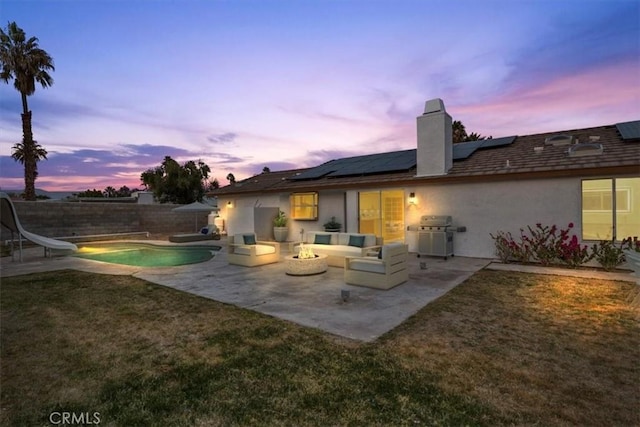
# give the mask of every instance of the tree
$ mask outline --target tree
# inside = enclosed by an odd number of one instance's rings
[[[462,122],[457,120],[452,122],[452,139],[453,143],[457,143],[462,142],[465,140],[466,136],[466,131],[465,127],[462,123]]]
[[[263,167],[262,173],[269,173],[271,172],[269,167],[268,166],[264,166],[266,167]]]
[[[149,169],[141,174],[141,180],[145,187],[154,192],[154,197],[162,203],[170,203],[187,204],[196,201],[202,201],[205,191],[205,183],[211,169],[199,159],[197,163],[193,161],[188,161],[182,165],[167,155],[161,165],[155,168]]]
[[[120,187],[121,188],[116,191],[116,197],[131,197],[132,193],[139,191],[138,189],[129,189],[127,185]]]
[[[218,178],[214,178],[211,182],[210,180],[209,182],[206,189],[208,190],[206,191],[211,191],[220,188],[220,185],[218,180],[216,179]]]
[[[25,159],[26,155],[25,150],[25,146],[24,142],[22,143],[16,143],[12,148],[12,152],[11,157],[16,161],[17,161],[25,166]],[[35,141],[33,141],[33,145],[32,152],[36,162],[42,159],[47,159],[47,151]],[[38,173],[36,167],[34,171],[34,175],[33,179],[35,183]],[[35,193],[35,187],[34,189],[34,195]]]
[[[27,97],[35,94],[36,82],[44,88],[50,87],[53,83],[53,79],[47,71],[55,71],[52,57],[38,45],[38,38],[34,37],[27,39],[25,33],[15,22],[10,22],[5,30],[0,29],[0,79],[8,84],[10,80],[14,80],[14,87],[21,93],[23,111],[21,115],[22,119],[23,136],[22,143],[17,143],[13,148],[12,157],[24,165],[25,193],[25,200],[35,200],[35,181],[37,177],[37,162],[46,158],[46,150],[39,145],[33,140],[31,113],[28,107]]]
[[[74,193],[74,196],[80,198],[104,198],[104,193],[101,191],[94,188],[93,190],[87,189],[86,191],[78,193]]]
[[[457,120],[452,122],[452,142],[455,143],[474,141],[487,139],[484,137],[477,133],[473,132],[468,135],[464,124],[460,121]],[[488,140],[493,138],[489,135]]]
[[[117,191],[115,188],[111,186],[107,186],[104,190],[103,192],[104,196],[109,198],[116,197],[117,197]]]
[[[236,181],[235,176],[231,173],[229,173],[226,178],[229,182],[230,185],[235,183]]]
[[[108,197],[109,198],[127,197],[131,197],[132,193],[138,191],[140,191],[137,189],[130,190],[126,185],[121,187],[117,190],[112,186],[108,186],[102,191],[95,189],[91,190],[87,189],[86,191],[73,194],[77,197],[102,198]]]

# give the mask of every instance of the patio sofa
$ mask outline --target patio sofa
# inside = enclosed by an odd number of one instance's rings
[[[344,264],[344,283],[360,286],[386,290],[396,286],[408,280],[407,260],[408,256],[408,245],[400,243],[391,243],[383,246],[378,257],[345,257]]]
[[[211,240],[220,240],[221,237],[218,229],[214,224],[210,224],[206,227],[202,228],[200,232],[196,233],[176,234],[169,237],[169,242],[180,243]]]
[[[371,253],[378,252],[382,244],[382,238],[377,237],[373,234],[322,232],[307,232],[304,246],[312,249],[314,253],[327,255],[327,261],[328,265],[343,268],[345,256],[366,256]],[[298,253],[300,248],[300,242],[294,242],[292,252]]]
[[[280,245],[278,242],[264,241],[257,241],[255,233],[238,233],[228,238],[228,260],[229,264],[241,265],[251,267],[279,262],[280,258]]]

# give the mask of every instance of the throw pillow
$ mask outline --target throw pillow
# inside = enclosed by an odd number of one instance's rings
[[[331,241],[331,235],[316,234],[314,240],[314,244],[318,244],[329,245]]]
[[[248,235],[243,235],[244,243],[244,244],[249,245],[255,245],[256,243],[255,235],[251,234],[246,234]]]
[[[348,245],[362,248],[364,244],[364,242],[365,236],[356,236],[352,235],[350,236],[349,237],[349,241]]]
[[[202,228],[201,230],[201,234],[207,235],[208,233],[208,228],[204,227],[206,228]]]

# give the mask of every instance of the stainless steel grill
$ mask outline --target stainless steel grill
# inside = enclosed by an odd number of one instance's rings
[[[418,234],[418,257],[423,256],[437,256],[444,257],[445,261],[450,256],[454,256],[453,243],[453,236],[454,230],[452,226],[452,217],[443,215],[439,216],[429,215],[423,215],[417,228]]]

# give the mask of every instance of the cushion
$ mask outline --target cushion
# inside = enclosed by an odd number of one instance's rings
[[[209,231],[208,228],[205,227],[201,229],[201,234],[207,235]]]
[[[376,245],[376,236],[373,234],[349,233],[338,233],[337,240],[338,238],[338,244],[343,245],[349,245],[349,241],[351,236],[364,236],[364,243],[362,247],[368,247]]]
[[[275,253],[275,246],[255,244],[257,245],[250,245],[255,247],[256,255],[263,255]],[[251,250],[250,246],[240,246],[235,248],[234,253],[242,255],[250,255]]]
[[[247,234],[243,235],[244,244],[249,245],[255,245],[256,243],[256,239],[254,234]]]
[[[385,265],[381,262],[374,258],[370,259],[362,258],[350,260],[349,265],[349,269],[367,272],[385,274]]]
[[[314,240],[313,244],[318,244],[329,245],[331,242],[331,235],[327,234],[316,234]]]
[[[378,257],[382,258],[384,257],[387,251],[387,249],[390,249],[394,247],[402,246],[405,244],[400,242],[399,242],[395,242],[393,243],[389,243],[385,245],[383,245],[381,250],[380,251],[380,256]]]
[[[305,247],[310,248],[317,254],[325,254],[331,256],[336,256],[340,257],[349,256],[362,256],[362,248],[351,246],[335,245],[309,244],[305,244]],[[299,246],[295,247],[299,249]]]
[[[337,237],[333,237],[338,233],[318,232],[310,232],[306,234],[306,244],[314,244],[315,242],[316,236],[322,236],[327,239],[329,239],[329,244],[333,245],[337,244]]]
[[[362,248],[364,245],[365,236],[361,235],[350,235],[348,245]]]

